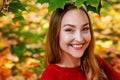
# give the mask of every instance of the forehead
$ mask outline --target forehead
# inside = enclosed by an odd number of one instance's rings
[[[65,13],[62,19],[62,21],[61,25],[68,24],[79,25],[79,26],[84,24],[89,23],[88,17],[84,11],[79,9],[73,9]]]

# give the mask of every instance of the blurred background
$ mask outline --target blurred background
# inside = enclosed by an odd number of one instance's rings
[[[0,80],[38,80],[40,77],[42,72],[45,68],[44,61],[43,62],[44,52],[45,36],[49,26],[49,21],[51,13],[48,13],[48,4],[42,4],[36,3],[36,0],[22,0],[20,1],[26,5],[30,5],[26,7],[27,11],[21,11],[22,17],[19,14],[14,14],[11,12],[4,12],[6,11],[8,7],[6,7],[2,10],[5,14],[5,15],[0,17]],[[96,41],[95,48],[95,54],[97,54],[104,58],[116,71],[120,72],[120,1],[118,0],[106,0],[102,1],[102,5],[103,5],[99,16],[98,14],[93,12],[89,12],[89,14],[91,18],[95,36]],[[17,5],[13,7],[19,7]],[[4,15],[1,12],[0,15]],[[17,15],[16,19],[15,17]]]

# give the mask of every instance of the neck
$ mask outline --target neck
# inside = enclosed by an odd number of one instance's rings
[[[80,58],[75,58],[71,56],[64,56],[66,55],[62,56],[61,60],[57,65],[61,67],[75,67],[80,66]]]

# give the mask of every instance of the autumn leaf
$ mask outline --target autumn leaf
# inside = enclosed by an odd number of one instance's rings
[[[26,80],[30,78],[31,76],[32,78],[33,72],[29,70],[28,70],[25,71],[25,76]]]
[[[10,69],[4,68],[0,68],[0,72],[3,78],[5,77],[5,78],[10,76],[12,72]]]

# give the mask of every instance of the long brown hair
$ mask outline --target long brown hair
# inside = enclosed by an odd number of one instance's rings
[[[61,49],[60,51],[59,39],[59,35],[61,26],[61,22],[63,17],[66,12],[73,9],[77,9],[77,7],[73,4],[75,3],[66,3],[64,7],[64,9],[60,8],[58,8],[52,13],[50,21],[49,28],[47,35],[46,42],[45,60],[45,62],[48,66],[50,64],[55,64],[59,62],[60,62],[61,58],[60,57],[60,53]],[[83,11],[84,11],[88,18],[90,27],[91,39],[91,41],[87,49],[86,49],[84,54],[81,59],[81,68],[85,74],[87,78],[87,80],[107,80],[106,76],[102,71],[99,66],[95,56],[94,53],[94,39],[93,32],[91,24],[90,18],[86,10],[82,7],[78,8]]]

